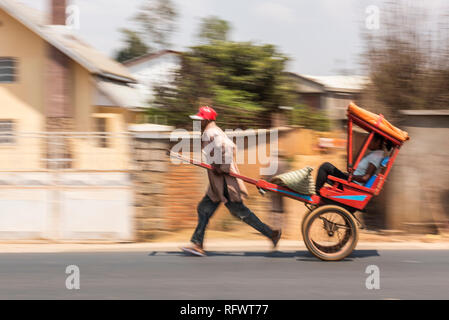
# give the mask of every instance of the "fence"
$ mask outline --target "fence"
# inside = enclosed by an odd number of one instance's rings
[[[19,132],[0,136],[0,205],[1,209],[0,230],[0,239],[40,239],[63,240],[133,240],[133,186],[130,173],[133,167],[131,148],[132,136],[128,133],[123,133],[29,132]]]
[[[0,171],[46,171],[51,169],[69,171],[125,171],[131,169],[133,164],[130,152],[132,137],[129,133],[81,132],[19,132],[11,134],[0,134]]]

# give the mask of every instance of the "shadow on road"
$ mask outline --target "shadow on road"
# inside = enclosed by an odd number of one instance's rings
[[[277,258],[297,258],[297,261],[308,261],[314,262],[321,261],[315,257],[306,250],[301,251],[291,251],[287,252],[277,251],[253,251],[249,252],[227,251],[207,251],[208,257],[221,257],[225,256],[234,257],[254,257]],[[356,250],[348,257],[342,261],[352,261],[359,258],[366,258],[375,256],[379,256],[378,250]],[[193,256],[180,251],[154,251],[149,253],[149,256],[163,255],[189,257]]]
[[[377,250],[356,250],[346,258],[340,261],[333,261],[336,262],[348,262],[353,261],[359,258],[367,258],[371,257],[380,256]],[[296,259],[299,261],[308,262],[320,262],[321,260],[315,257],[311,254],[307,252],[305,252],[309,254],[306,254],[307,258],[300,258]]]

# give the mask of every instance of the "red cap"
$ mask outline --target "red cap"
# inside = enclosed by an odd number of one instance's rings
[[[206,106],[201,106],[199,109],[198,113],[195,115],[191,115],[190,118],[196,120],[216,120],[217,113],[212,107]]]

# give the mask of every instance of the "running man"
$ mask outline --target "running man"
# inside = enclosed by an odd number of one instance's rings
[[[236,146],[218,126],[215,121],[217,114],[213,108],[206,106],[202,106],[196,115],[190,116],[192,119],[201,121],[202,144],[201,142],[202,152],[206,157],[206,161],[212,166],[212,170],[208,170],[209,187],[206,194],[197,206],[198,219],[198,223],[191,240],[191,245],[187,247],[183,247],[182,250],[198,256],[206,256],[203,246],[204,236],[207,225],[210,219],[222,201],[232,215],[242,220],[272,241],[275,249],[281,236],[281,230],[274,230],[265,224],[249,209],[243,204],[242,199],[243,194],[247,197],[248,193],[243,181],[225,173],[233,172],[239,174],[238,168],[235,162]]]

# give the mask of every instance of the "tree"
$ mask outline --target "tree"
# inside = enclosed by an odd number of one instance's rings
[[[124,43],[125,42],[127,46],[117,52],[115,59],[120,62],[123,62],[148,53],[149,49],[147,45],[145,45],[137,32],[126,29],[121,29],[120,31],[125,37]]]
[[[285,56],[278,52],[273,45],[257,45],[250,42],[237,42],[221,41],[213,44],[200,45],[192,48],[183,55],[181,68],[176,76],[174,84],[168,88],[159,88],[155,103],[160,108],[150,112],[168,112],[171,123],[180,126],[188,126],[190,121],[187,115],[196,111],[201,101],[208,98],[220,114],[220,121],[225,121],[227,126],[243,128],[252,127],[270,127],[271,113],[278,111],[277,106],[289,104],[288,98],[289,84],[285,79],[283,73],[287,60]]]
[[[215,41],[228,41],[228,35],[231,29],[230,24],[226,21],[219,18],[215,16],[210,16],[202,19],[199,29],[198,36],[197,36],[202,43],[212,43]]]
[[[135,17],[135,20],[139,26],[141,31],[145,36],[146,43],[153,47],[159,50],[168,48],[170,44],[169,40],[175,28],[175,20],[178,15],[172,0],[146,0],[144,4],[140,8],[138,13]]]
[[[364,56],[364,64],[371,78],[371,85],[364,91],[363,100],[365,105],[371,107],[374,111],[382,112],[397,122],[401,117],[398,111],[404,109],[431,109],[446,108],[449,104],[449,54],[447,49],[449,44],[449,20],[443,16],[437,29],[432,29],[428,13],[422,8],[405,5],[401,2],[393,2],[382,9],[382,27],[374,32],[365,33],[366,50]]]
[[[292,125],[299,125],[305,128],[320,131],[329,131],[331,128],[331,121],[327,115],[325,111],[318,110],[314,110],[306,105],[295,105],[291,113],[291,116],[288,122]]]

